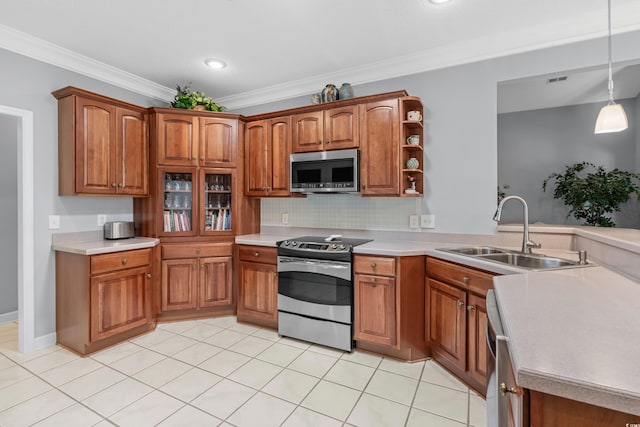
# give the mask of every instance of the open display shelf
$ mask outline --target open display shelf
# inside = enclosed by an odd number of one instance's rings
[[[422,197],[424,193],[424,150],[423,146],[424,142],[424,109],[421,100],[417,97],[407,96],[400,99],[401,129],[400,141],[401,147],[400,159],[401,163],[400,175],[401,193],[401,197]],[[409,120],[408,113],[411,111],[418,111],[421,117],[420,120]],[[410,144],[407,139],[413,135],[417,135],[419,139],[417,144]],[[409,168],[408,161],[413,158],[417,160],[418,164],[416,168]],[[415,192],[409,191],[412,187],[410,178],[415,179]]]

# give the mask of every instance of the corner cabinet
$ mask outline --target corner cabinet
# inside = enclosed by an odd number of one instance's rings
[[[355,254],[354,259],[354,336],[356,347],[407,360],[419,360],[426,357],[423,324],[422,319],[424,315],[424,256],[391,257],[363,255]]]
[[[149,248],[89,256],[56,251],[56,334],[58,343],[81,354],[88,354],[147,331],[152,330],[155,326],[152,308],[152,256],[154,249]]]
[[[486,292],[493,287],[493,278],[496,274],[471,268],[435,258],[427,258],[426,264],[427,282],[425,321],[426,339],[431,350],[432,357],[483,395],[486,391],[488,350],[486,342]]]
[[[291,116],[261,120],[247,123],[245,141],[245,165],[244,170],[245,180],[245,187],[244,192],[246,196],[261,197],[290,196],[289,155],[291,140]]]
[[[277,249],[269,247],[238,245],[239,272],[237,318],[241,321],[246,321],[270,327],[277,328],[278,315],[277,310],[277,285],[278,281],[277,270]]]
[[[128,196],[141,197],[149,195],[149,153],[147,109],[72,87],[67,87],[52,93],[58,100],[58,152],[59,172],[58,189],[59,195],[118,196]]]

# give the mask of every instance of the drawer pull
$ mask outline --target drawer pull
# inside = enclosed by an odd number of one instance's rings
[[[128,260],[127,258],[122,258],[122,264],[125,265],[127,264]]]
[[[260,255],[260,253],[259,252],[255,252],[254,255],[254,257],[259,257]]]
[[[464,306],[464,302],[460,300],[457,302],[457,306],[459,307],[463,307]]]
[[[465,284],[469,284],[470,280],[470,278],[466,276],[464,276],[463,279],[462,279]]]
[[[200,248],[196,248],[196,253],[199,254],[200,254],[201,250]]]
[[[371,268],[374,269],[378,266],[377,265],[376,263],[371,263]]]
[[[467,306],[467,311],[471,312],[476,308],[472,305],[468,305],[470,306]]]
[[[153,278],[152,277],[152,274],[149,273],[145,276],[149,279]]]
[[[371,278],[371,282],[374,283],[376,282],[376,279],[375,278]]]

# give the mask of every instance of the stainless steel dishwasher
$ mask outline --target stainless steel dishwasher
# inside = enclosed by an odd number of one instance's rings
[[[487,409],[487,426],[492,427],[521,427],[523,423],[523,390],[517,385],[509,351],[509,339],[505,334],[494,290],[489,290],[486,298],[487,324],[487,340],[490,353],[487,362],[487,369],[488,377],[486,397]]]

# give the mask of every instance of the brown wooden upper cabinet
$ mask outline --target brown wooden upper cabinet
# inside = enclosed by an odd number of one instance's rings
[[[290,196],[289,157],[289,147],[291,139],[291,116],[254,121],[247,124],[245,139],[245,196]]]
[[[361,196],[391,196],[400,194],[399,177],[399,124],[398,99],[392,99],[360,104],[359,109],[361,157],[360,169],[361,173]]]
[[[58,129],[59,195],[149,196],[148,172],[149,168],[149,150],[146,109],[72,87],[67,87],[52,93],[58,100]]]
[[[330,109],[299,114],[293,116],[291,153],[355,148],[359,147],[358,126],[358,105],[350,105]]]
[[[237,122],[236,118],[206,117],[185,113],[162,112],[158,109],[153,109],[154,113],[151,117],[151,130],[153,138],[157,143],[157,165],[178,166],[236,167],[238,133]]]

